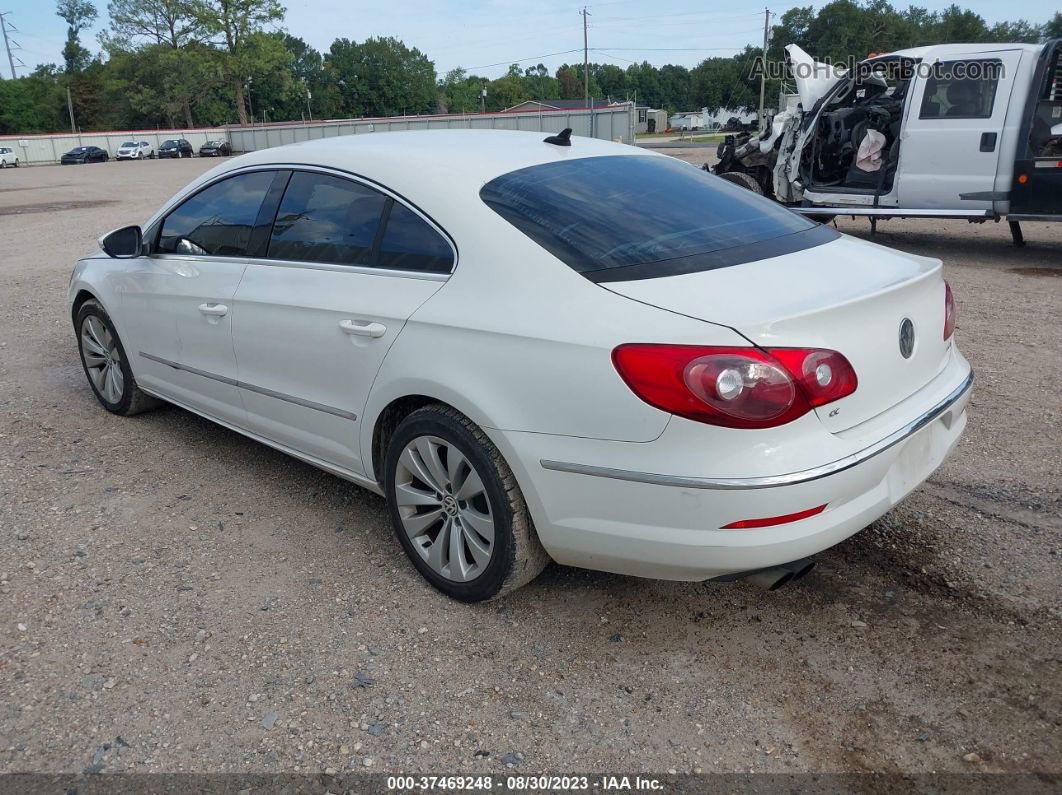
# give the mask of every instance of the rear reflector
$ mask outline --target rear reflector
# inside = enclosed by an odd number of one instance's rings
[[[816,515],[824,511],[828,504],[824,504],[819,506],[802,511],[786,515],[764,518],[742,520],[725,525],[722,529],[744,529],[759,528],[783,524],[796,521]]]

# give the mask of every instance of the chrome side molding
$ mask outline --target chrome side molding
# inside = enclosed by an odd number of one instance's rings
[[[772,476],[745,478],[702,478],[640,472],[543,459],[539,462],[544,469],[556,471],[658,485],[686,488],[728,490],[759,489],[793,485],[815,480],[847,470],[887,450],[916,433],[944,414],[971,389],[974,378],[972,369],[961,385],[951,392],[948,396],[922,415],[872,445],[835,461],[802,471]]]
[[[211,373],[141,351],[139,355],[144,358],[169,367],[250,391],[307,408],[353,421],[357,420],[357,414],[347,411],[286,394],[216,374]]]

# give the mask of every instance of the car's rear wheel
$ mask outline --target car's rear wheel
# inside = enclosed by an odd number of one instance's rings
[[[399,425],[390,440],[385,460],[385,490],[396,534],[413,564],[432,585],[451,597],[469,603],[501,596],[533,580],[550,560],[538,540],[525,502],[512,472],[491,440],[469,419],[449,406],[429,405],[410,414]]]
[[[80,307],[75,322],[78,333],[79,352],[86,376],[99,402],[110,412],[125,416],[131,416],[158,406],[160,401],[146,394],[138,387],[128,362],[128,358],[111,320],[100,304],[93,300],[88,300]]]

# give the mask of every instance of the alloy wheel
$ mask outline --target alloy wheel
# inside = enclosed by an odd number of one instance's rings
[[[402,451],[397,463],[395,475],[395,499],[402,526],[413,546],[432,570],[449,580],[462,583],[475,579],[487,568],[494,548],[495,528],[494,517],[482,478],[467,457],[450,442],[435,436],[421,436],[412,440]]]
[[[94,315],[90,315],[82,322],[81,333],[82,353],[87,373],[98,393],[110,404],[120,403],[124,393],[124,377],[121,365],[121,354],[114,336],[100,318]]]

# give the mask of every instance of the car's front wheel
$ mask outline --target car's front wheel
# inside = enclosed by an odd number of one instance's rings
[[[129,417],[155,407],[161,402],[139,389],[128,362],[128,357],[109,316],[98,302],[89,299],[80,308],[74,323],[78,332],[79,351],[85,373],[92,389],[100,403],[110,412]]]
[[[550,560],[539,542],[525,502],[509,466],[484,432],[461,413],[443,405],[429,405],[410,414],[402,421],[390,439],[385,460],[385,491],[396,534],[413,564],[430,583],[445,594],[464,602],[476,602],[503,595],[533,580]]]

